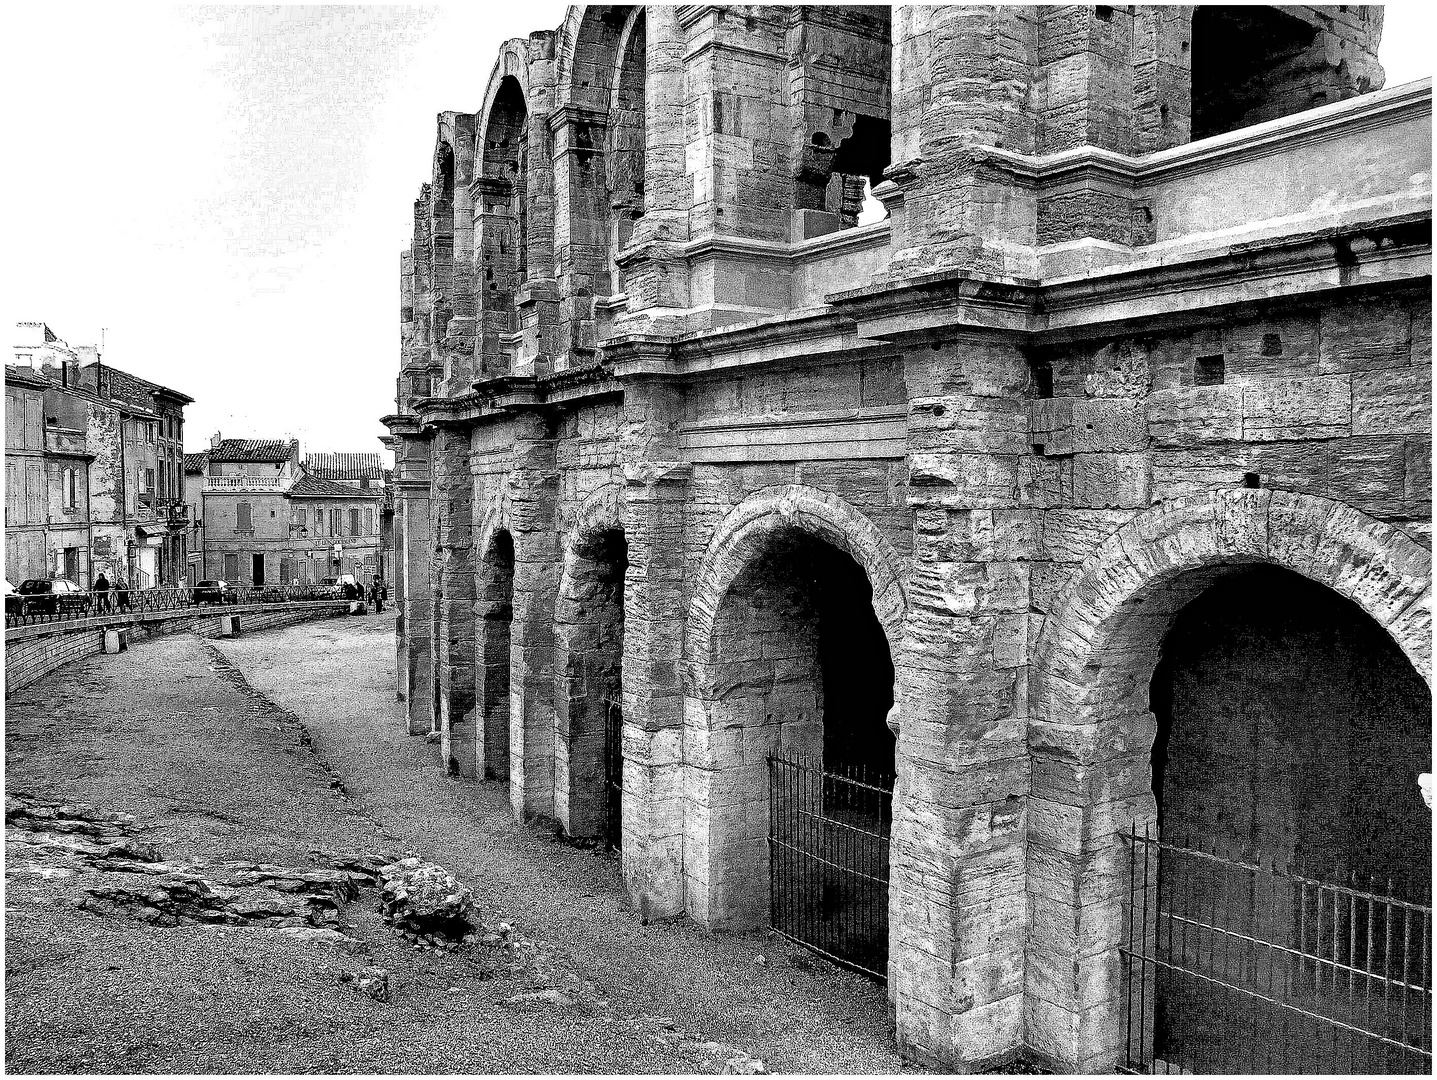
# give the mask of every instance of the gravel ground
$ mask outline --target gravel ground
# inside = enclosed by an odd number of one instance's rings
[[[440,773],[436,747],[405,734],[393,694],[393,617],[386,615],[305,625],[211,644],[183,635],[143,643],[121,657],[87,658],[7,701],[7,789],[134,814],[163,858],[313,865],[321,851],[414,854],[444,865],[473,889],[486,927],[512,923],[513,952],[477,945],[455,953],[421,952],[391,933],[377,914],[373,889],[345,907],[346,932],[368,944],[368,954],[355,957],[324,943],[291,941],[259,928],[192,926],[165,929],[74,909],[86,878],[50,879],[19,859],[6,860],[6,1067],[11,1072],[570,1072],[712,1073],[764,1063],[770,1072],[858,1073],[906,1071],[894,1049],[883,987],[823,963],[772,935],[711,935],[685,921],[643,926],[630,910],[615,859],[513,823],[504,784],[463,782]],[[387,969],[395,990],[387,1004],[361,996],[337,976],[368,966]],[[515,1002],[516,996],[554,986],[568,993]]]

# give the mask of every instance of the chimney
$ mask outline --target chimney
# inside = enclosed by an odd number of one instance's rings
[[[210,446],[212,450],[217,449],[222,441],[222,437],[220,432],[215,432],[210,439]]]
[[[88,367],[99,363],[99,355],[97,347],[93,345],[79,345],[74,347],[74,351],[78,359],[79,366],[84,367]]]
[[[300,445],[298,439],[291,439],[289,442],[291,455],[291,459],[297,464],[299,460]]]

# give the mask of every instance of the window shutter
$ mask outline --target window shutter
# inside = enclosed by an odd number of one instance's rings
[[[243,532],[252,530],[251,508],[249,503],[244,502],[236,504],[237,530]]]

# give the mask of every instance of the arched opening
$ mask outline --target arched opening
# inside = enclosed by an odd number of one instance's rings
[[[1198,6],[1193,13],[1191,40],[1191,137],[1196,140],[1300,112],[1380,87],[1373,32],[1380,36],[1380,21],[1372,28],[1362,7],[1340,18],[1345,27],[1321,16],[1300,17],[1295,11],[1267,6]]]
[[[436,186],[432,204],[430,235],[434,301],[431,317],[430,337],[431,343],[445,340],[449,322],[454,313],[453,269],[454,232],[455,158],[452,146],[447,142],[441,142],[436,152],[435,167]]]
[[[609,242],[610,294],[623,291],[621,273],[617,263],[617,255],[629,244],[635,223],[645,210],[644,185],[646,130],[646,20],[643,7],[635,8],[620,40],[619,63],[610,104],[605,159],[606,177],[610,200],[610,237]]]
[[[568,555],[556,613],[557,642],[555,711],[556,733],[555,782],[556,814],[566,834],[574,838],[600,838],[613,847],[620,846],[622,723],[621,707],[625,577],[628,565],[626,538],[620,528],[605,528],[580,541]]]
[[[515,292],[527,276],[528,220],[528,116],[522,88],[515,76],[505,76],[501,81],[481,136],[482,173],[478,187],[477,217],[479,232],[476,245],[480,260],[478,285],[481,316],[479,347],[482,375],[504,374],[511,369],[510,338],[518,331]]]
[[[721,598],[714,617],[710,661],[700,695],[706,752],[693,764],[706,771],[708,863],[695,869],[709,884],[707,923],[728,928],[753,927],[771,920],[774,927],[842,961],[882,975],[887,955],[887,866],[895,740],[885,721],[893,703],[894,668],[887,636],[875,612],[869,576],[848,552],[797,526],[782,525],[767,532]]]
[[[482,726],[479,734],[479,775],[489,779],[507,780],[509,775],[511,630],[513,604],[514,546],[511,534],[502,529],[494,537],[479,569],[476,610],[481,636],[477,675],[481,685],[477,687]]]
[[[1177,614],[1162,643],[1149,694],[1157,729],[1152,752],[1152,782],[1163,849],[1158,862],[1159,917],[1154,927],[1152,1055],[1187,1071],[1265,1071],[1271,1061],[1340,1061],[1358,1072],[1408,1071],[1422,1060],[1383,1044],[1382,1038],[1400,1036],[1384,976],[1419,982],[1427,964],[1426,921],[1419,921],[1423,942],[1399,944],[1413,913],[1365,898],[1391,895],[1426,903],[1431,880],[1430,815],[1418,792],[1417,775],[1431,768],[1431,691],[1390,636],[1352,601],[1287,569],[1258,565],[1232,569]],[[1382,1037],[1355,1034],[1335,1024],[1290,1025],[1293,1006]],[[1339,887],[1296,885],[1286,874]]]
[[[884,7],[859,6],[840,8],[797,8],[791,18],[791,40],[799,44],[791,61],[805,73],[801,98],[794,191],[799,240],[886,218],[886,209],[872,194],[891,161],[891,11]],[[833,72],[843,71],[843,78],[835,78]]]

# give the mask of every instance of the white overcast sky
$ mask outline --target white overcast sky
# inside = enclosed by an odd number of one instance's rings
[[[500,42],[560,25],[564,4],[531,1],[443,7],[181,7],[8,3],[0,15],[0,190],[0,331],[12,332],[16,320],[43,320],[72,345],[98,342],[105,327],[105,361],[195,397],[187,412],[187,448],[202,449],[214,430],[236,437],[298,437],[306,450],[377,451],[378,417],[392,410],[398,354],[398,252],[408,243],[413,200],[428,171],[437,111],[477,110]],[[1433,74],[1433,20],[1420,1],[1389,5],[1381,57],[1392,85]]]

